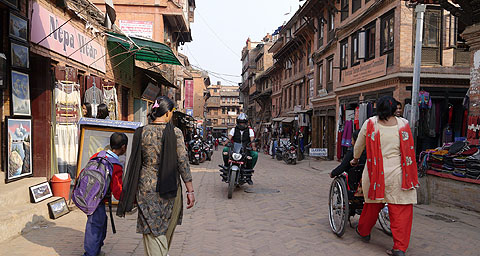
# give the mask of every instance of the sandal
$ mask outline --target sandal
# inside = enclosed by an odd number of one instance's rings
[[[405,252],[404,252],[400,250],[394,249],[390,249],[386,251],[387,254],[391,256],[404,256],[406,255]]]

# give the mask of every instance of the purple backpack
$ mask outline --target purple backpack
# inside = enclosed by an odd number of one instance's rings
[[[81,172],[78,177],[73,192],[72,199],[77,207],[88,215],[92,215],[102,200],[110,193],[109,188],[114,164],[120,164],[116,158],[112,157],[107,158],[107,151],[100,151],[97,156],[89,160],[85,168]]]

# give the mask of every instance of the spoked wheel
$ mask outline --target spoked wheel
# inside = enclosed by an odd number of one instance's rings
[[[235,185],[236,171],[232,171],[230,177],[228,187],[228,193],[227,195],[228,199],[231,199],[233,194],[233,189],[234,191]]]
[[[382,231],[386,234],[390,236],[392,236],[392,232],[390,226],[390,221],[389,216],[388,207],[386,204],[384,208],[383,207],[379,214],[378,219],[379,222],[381,227],[382,227]]]
[[[329,199],[329,222],[333,233],[340,237],[344,234],[347,224],[349,216],[349,207],[347,190],[346,185],[344,178],[340,177],[336,177],[333,181],[330,188]]]

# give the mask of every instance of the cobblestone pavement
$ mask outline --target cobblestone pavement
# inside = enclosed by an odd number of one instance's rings
[[[216,166],[220,163],[220,152],[215,152],[214,161],[193,167],[194,186],[197,199],[197,205],[192,210],[185,210],[184,223],[177,227],[170,255],[335,255],[386,255],[385,250],[391,248],[393,239],[382,233],[378,224],[372,233],[372,241],[367,245],[356,237],[354,229],[348,227],[344,236],[340,239],[330,232],[327,212],[329,187],[331,182],[328,173],[338,162],[304,160],[295,166],[289,165],[260,154],[254,178],[253,193],[243,192],[248,186],[236,189],[232,199],[227,199],[227,184],[222,182]],[[417,205],[414,210],[414,225],[408,255],[479,255],[477,245],[480,240],[480,214],[453,208],[430,205]],[[83,251],[83,234],[86,218],[80,210],[76,210],[56,220],[45,220],[32,231],[0,244],[0,255],[81,255]],[[136,221],[136,213],[123,219],[116,218],[117,234],[112,234],[110,227],[103,251],[108,255],[144,255],[141,235],[135,233]],[[354,225],[358,220],[357,216],[353,221]]]

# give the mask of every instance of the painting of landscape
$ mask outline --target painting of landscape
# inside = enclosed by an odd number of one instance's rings
[[[23,177],[32,175],[32,156],[31,119],[21,119],[7,118],[6,122],[8,135],[7,156],[8,172],[6,176],[6,181],[8,182]]]

